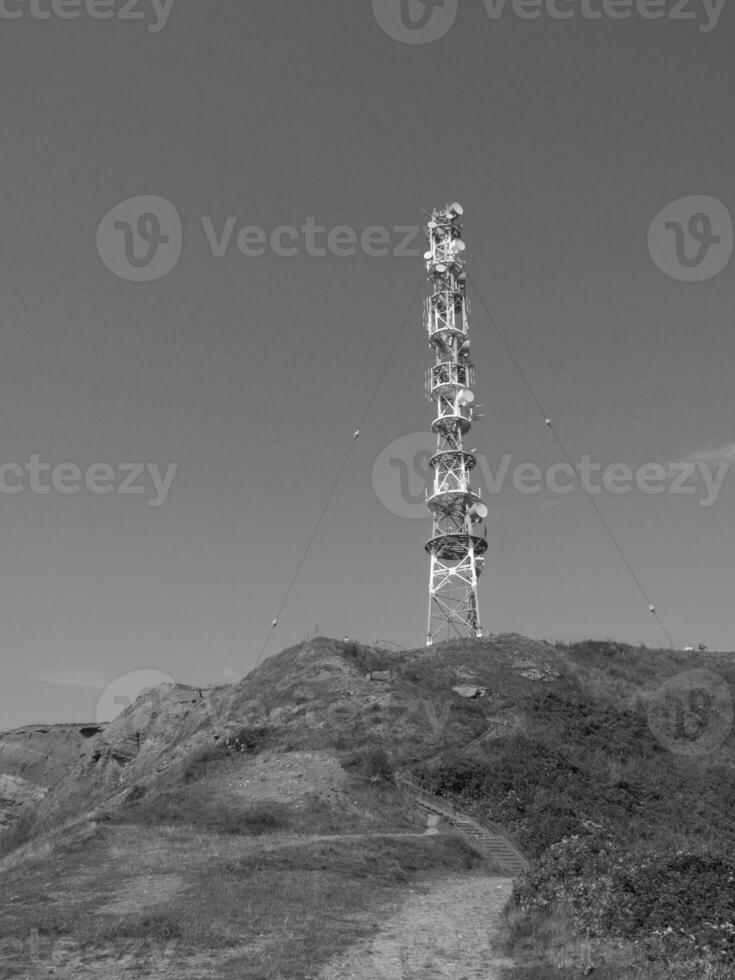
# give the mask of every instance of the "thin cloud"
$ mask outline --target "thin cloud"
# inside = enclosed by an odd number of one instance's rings
[[[536,509],[539,514],[563,503],[571,497],[576,497],[576,487],[575,489],[575,493],[571,494],[564,494],[542,502]]]
[[[708,463],[729,462],[735,462],[735,442],[716,448],[712,448],[696,452],[687,457],[683,462],[704,462]]]
[[[38,679],[50,685],[66,687],[100,689],[105,687],[109,682],[109,678],[98,666],[92,667],[78,667],[65,670],[54,670],[37,675]]]

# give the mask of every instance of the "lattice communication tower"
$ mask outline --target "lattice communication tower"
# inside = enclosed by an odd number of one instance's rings
[[[433,485],[425,500],[433,521],[432,536],[424,547],[430,557],[429,602],[426,645],[445,639],[482,636],[478,604],[477,587],[487,549],[485,518],[489,512],[478,491],[470,486],[470,475],[477,462],[474,452],[465,450],[462,443],[478,413],[474,408],[474,367],[470,361],[469,312],[464,265],[465,244],[462,239],[462,207],[456,203],[432,212],[426,229],[428,248],[424,256],[431,293],[425,300],[424,319],[435,362],[427,373],[426,394],[434,409],[432,431],[436,436],[436,449],[429,462],[433,473]]]

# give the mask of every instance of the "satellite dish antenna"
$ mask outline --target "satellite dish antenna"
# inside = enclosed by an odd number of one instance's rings
[[[441,274],[446,273],[447,269],[446,265],[440,263],[435,265],[434,270],[437,273]]]
[[[449,211],[454,214],[458,216],[462,216],[464,212],[462,205],[456,202],[450,206]]]
[[[464,252],[466,247],[465,242],[461,239],[457,238],[452,241],[452,249],[456,252]]]
[[[423,259],[426,260],[433,258],[433,253],[430,249],[424,253]]]
[[[458,395],[458,403],[461,405],[468,405],[473,403],[475,398],[474,393],[469,389],[461,389]]]
[[[487,517],[488,513],[488,509],[487,505],[480,501],[477,501],[470,509],[469,514],[470,518],[473,523],[479,523]]]

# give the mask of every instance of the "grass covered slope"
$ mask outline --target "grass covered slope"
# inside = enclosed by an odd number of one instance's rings
[[[401,904],[409,887],[422,889],[431,877],[445,873],[470,872],[481,864],[479,857],[457,840],[447,837],[360,837],[330,840],[302,834],[288,837],[260,826],[255,835],[243,824],[234,833],[181,822],[158,824],[87,824],[68,835],[50,851],[32,852],[2,875],[4,891],[0,906],[0,980],[53,974],[71,980],[205,980],[303,980],[315,976],[321,964],[356,941],[370,936]]]
[[[735,975],[733,927],[735,759],[730,692],[735,676],[730,655],[656,651],[610,643],[560,645],[507,635],[394,653],[321,638],[284,650],[235,684],[204,691],[170,684],[143,696],[83,746],[39,803],[28,806],[13,830],[0,833],[1,930],[8,939],[6,976],[16,976],[30,936],[58,953],[72,975],[168,977],[173,957],[178,977],[296,978],[367,934],[405,899],[407,886],[421,887],[436,876],[492,872],[479,855],[448,834],[424,838],[425,820],[391,778],[397,770],[417,776],[427,790],[456,800],[502,827],[531,860],[530,873],[518,880],[506,917],[508,949],[517,966],[507,980],[563,980],[592,967],[603,980],[724,977]]]
[[[427,834],[427,819],[393,783],[391,759],[355,717],[363,713],[372,727],[375,688],[351,656],[327,642],[282,654],[278,670],[267,664],[258,678],[202,695],[189,689],[161,689],[139,699],[74,761],[41,805],[4,838],[6,856],[0,864],[0,980],[51,972],[68,979],[182,980],[302,980],[316,976],[324,963],[359,941],[368,941],[408,898],[447,876],[486,875],[494,869],[484,857],[451,833]],[[379,699],[392,697],[383,687]],[[400,698],[392,713],[400,715]]]
[[[516,731],[462,752],[450,750],[416,771],[429,790],[473,804],[479,812],[509,828],[532,861],[531,870],[516,886],[507,918],[508,948],[521,963],[514,976],[537,980],[574,976],[595,966],[595,976],[627,978],[728,977],[735,975],[735,761],[730,693],[735,676],[730,656],[641,650],[610,643],[589,643],[555,647],[559,677],[513,698],[522,721]]]
[[[154,779],[134,784],[118,805],[104,805],[55,829],[36,831],[0,863],[0,980],[51,973],[70,980],[144,980],[204,980],[305,980],[316,976],[324,963],[356,942],[369,939],[403,903],[409,890],[427,890],[438,876],[488,874],[493,867],[464,841],[449,833],[426,835],[427,823],[387,776],[374,782],[360,773],[364,764],[373,772],[386,761],[381,754],[346,753],[342,761],[329,751],[279,753],[261,743],[236,740],[199,751]]]

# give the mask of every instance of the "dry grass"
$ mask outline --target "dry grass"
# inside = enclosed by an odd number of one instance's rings
[[[311,840],[306,836],[278,833],[257,837],[217,833],[190,825],[161,827],[105,823],[80,826],[68,840],[51,848],[38,841],[36,853],[29,847],[24,861],[4,873],[0,913],[1,951],[0,980],[14,980],[30,968],[34,943],[38,962],[50,966],[53,958],[74,977],[107,980],[123,968],[135,980],[168,976],[164,969],[175,961],[178,980],[214,975],[219,980],[304,980],[328,958],[371,932],[400,904],[406,886],[426,882],[438,874],[483,868],[482,859],[463,842],[447,836],[420,838],[361,837],[352,839]],[[216,964],[215,974],[203,972],[202,962]]]
[[[650,691],[673,672],[716,663],[703,655],[633,650],[614,643],[548,646],[512,635],[478,642],[458,641],[432,649],[390,654],[391,684],[371,682],[368,671],[386,665],[384,656],[362,647],[321,640],[284,652],[261,665],[250,678],[218,693],[225,735],[199,724],[196,703],[187,726],[172,708],[169,729],[156,730],[172,741],[161,755],[143,754],[121,774],[107,761],[48,797],[35,827],[30,817],[1,839],[3,888],[0,898],[0,980],[23,977],[36,956],[31,976],[46,975],[52,951],[58,955],[57,975],[80,980],[206,980],[307,980],[324,960],[372,931],[402,902],[406,889],[445,872],[473,873],[481,859],[454,838],[361,837],[423,830],[416,813],[389,782],[391,768],[434,759],[463,748],[498,718],[520,734],[483,742],[468,760],[488,769],[488,815],[523,834],[529,853],[538,854],[583,816],[621,818],[628,833],[653,845],[710,841],[713,848],[733,845],[724,777],[710,767],[665,757],[647,729],[646,706]],[[584,965],[584,942],[559,915],[540,925],[512,980],[565,980]],[[138,785],[127,806],[95,827],[83,813],[125,785]],[[284,753],[336,752],[353,775],[318,772]],[[488,697],[469,702],[452,694],[452,687],[469,680],[488,689]],[[595,978],[643,980],[611,962],[596,962]],[[714,668],[735,683],[735,668],[719,657]],[[666,980],[691,980],[683,965],[675,964]],[[546,746],[549,766],[539,769],[537,744]],[[513,794],[524,796],[524,819],[516,812]],[[542,682],[527,679],[527,667],[541,668]],[[350,839],[316,840],[320,835],[355,835]],[[733,739],[721,750],[731,766]],[[645,980],[660,980],[653,967]]]

